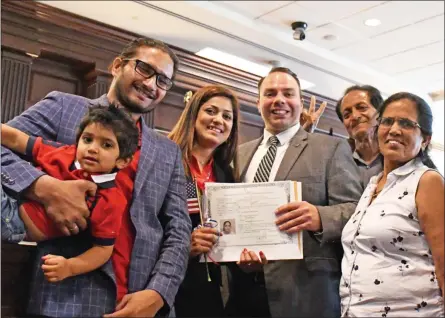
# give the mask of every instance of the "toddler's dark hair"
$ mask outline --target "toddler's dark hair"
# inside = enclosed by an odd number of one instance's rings
[[[115,134],[119,147],[119,158],[123,159],[131,157],[138,148],[139,132],[134,121],[129,114],[122,108],[118,108],[113,104],[107,107],[101,106],[91,106],[84,117],[83,117],[77,130],[76,139],[76,144],[78,144],[80,137],[87,126],[94,123],[100,124],[107,128],[111,129]]]

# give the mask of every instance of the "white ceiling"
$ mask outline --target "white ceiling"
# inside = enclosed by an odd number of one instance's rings
[[[387,95],[402,90],[408,90],[419,94],[428,99],[427,93],[444,88],[444,1],[223,1],[39,1],[53,6],[140,34],[160,39],[170,44],[195,52],[206,47],[212,47],[263,64],[273,59],[292,69],[302,78],[315,84],[311,91],[337,99],[348,86],[358,83],[375,85]],[[305,41],[293,41],[290,24],[298,19],[309,23]],[[381,19],[381,25],[376,27],[365,26],[363,22],[369,18]],[[322,39],[327,34],[335,35],[338,40],[330,41]]]
[[[355,62],[363,64],[377,71],[393,77],[403,85],[404,80],[409,86],[416,86],[428,92],[443,86],[444,70],[443,66],[444,56],[444,1],[290,1],[268,2],[267,6],[262,6],[263,2],[241,1],[222,1],[221,5],[246,15],[250,15],[254,20],[261,21],[285,31],[291,29],[290,24],[294,21],[304,21],[308,23],[307,40],[316,45]],[[376,27],[365,26],[364,21],[371,18],[377,18],[383,23]],[[327,35],[333,35],[338,38],[333,41],[327,41],[323,37]]]

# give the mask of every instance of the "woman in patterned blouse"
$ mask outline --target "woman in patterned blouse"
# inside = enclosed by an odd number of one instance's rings
[[[371,179],[358,204],[355,212],[343,229],[342,240],[344,251],[340,289],[342,317],[368,317],[372,316],[389,317],[423,317],[444,316],[443,292],[444,288],[444,179],[436,170],[427,153],[432,134],[432,114],[429,105],[418,96],[408,93],[397,93],[386,99],[380,111],[377,132],[380,151],[384,158],[384,171]]]

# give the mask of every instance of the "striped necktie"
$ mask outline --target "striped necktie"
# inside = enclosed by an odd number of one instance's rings
[[[277,146],[279,143],[278,137],[274,136],[270,136],[269,141],[270,145],[266,154],[262,159],[258,168],[255,175],[253,182],[268,182],[273,163],[276,155],[277,150]]]

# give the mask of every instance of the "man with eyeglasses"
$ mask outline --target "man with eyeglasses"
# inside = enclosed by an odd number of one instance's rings
[[[177,290],[184,276],[188,260],[191,226],[187,211],[185,193],[185,181],[179,148],[174,143],[147,127],[141,115],[151,110],[161,101],[172,86],[179,62],[173,51],[162,42],[148,39],[136,39],[128,44],[119,56],[115,58],[110,68],[113,78],[108,93],[94,100],[60,92],[51,92],[42,100],[12,120],[7,124],[30,134],[66,144],[74,144],[75,132],[80,120],[91,105],[108,106],[111,102],[130,111],[138,126],[140,138],[139,146],[130,165],[116,175],[116,183],[127,197],[129,204],[122,221],[122,228],[116,240],[112,257],[101,269],[56,284],[47,282],[41,269],[41,257],[47,254],[65,255],[69,253],[78,253],[78,240],[74,235],[87,228],[89,211],[85,201],[86,194],[94,195],[97,185],[87,180],[60,181],[42,173],[7,149],[2,147],[2,186],[13,195],[27,197],[42,203],[57,226],[66,236],[52,241],[50,246],[44,242],[38,245],[34,271],[35,275],[31,283],[28,313],[35,315],[67,317],[88,317],[95,316],[116,317],[153,316],[157,313],[164,315],[173,314],[172,307]]]
[[[360,86],[355,85],[348,88],[336,105],[336,112],[339,118],[343,123],[349,135],[355,163],[359,167],[360,171],[363,188],[365,188],[371,177],[380,173],[383,169],[383,164],[382,157],[380,153],[375,132],[377,125],[377,115],[383,103],[383,99],[379,90],[373,86],[367,85]]]

